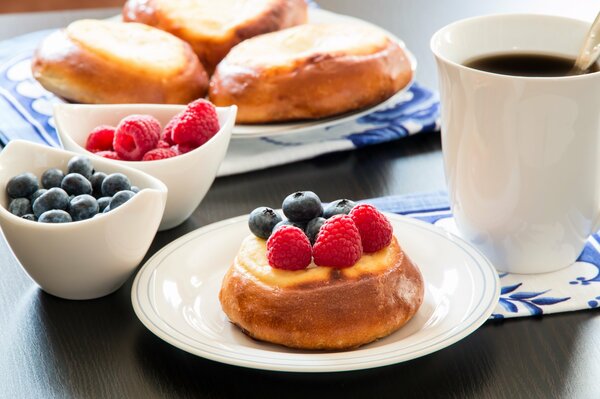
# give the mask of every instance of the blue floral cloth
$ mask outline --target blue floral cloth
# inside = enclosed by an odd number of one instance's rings
[[[398,139],[414,134],[439,130],[439,103],[437,94],[415,83],[402,95],[386,108],[352,121],[312,131],[268,137],[233,139],[218,174],[220,176],[246,172],[311,158],[327,153],[348,150]],[[53,30],[45,30],[17,37],[0,43],[0,127],[0,142],[5,144],[12,139],[24,139],[52,146],[60,146],[52,116],[52,104],[62,101],[46,90],[32,77],[30,67],[32,54],[39,42]]]
[[[564,269],[550,273],[531,275],[500,273],[501,291],[499,302],[491,317],[495,319],[526,316],[537,316],[546,314],[596,308],[600,307],[600,233],[590,236],[582,253],[574,264]],[[413,217],[433,224],[458,235],[447,197],[446,192],[427,193],[377,198],[368,201],[383,210]]]

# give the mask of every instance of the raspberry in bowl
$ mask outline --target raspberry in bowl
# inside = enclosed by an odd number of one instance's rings
[[[109,212],[99,212],[98,208],[89,213],[88,200],[93,197],[94,184],[89,185],[84,183],[85,176],[75,180],[67,177],[86,174],[94,181],[92,170],[78,169],[78,173],[71,173],[74,167],[68,162],[80,154],[19,140],[10,142],[0,153],[0,224],[6,240],[25,271],[43,290],[53,295],[67,299],[90,299],[104,296],[118,289],[129,277],[142,260],[154,238],[163,214],[167,198],[167,187],[159,180],[138,170],[120,165],[101,158],[91,160],[94,170],[107,175],[102,184],[107,183],[105,194],[115,198],[127,191],[119,189],[137,186],[140,190],[118,206],[111,202]],[[127,177],[130,187],[122,187],[119,176]],[[36,213],[29,218],[19,215],[30,210]],[[70,194],[75,196],[70,201],[63,199]],[[33,199],[33,208],[24,198]],[[33,188],[46,191],[37,195]],[[18,206],[12,205],[15,201],[25,203]],[[109,180],[107,176],[118,176]],[[62,196],[54,194],[64,192]]]
[[[420,270],[403,251],[386,216],[372,206],[342,199],[323,207],[318,196],[311,191],[299,191],[288,196],[283,202],[281,212],[264,206],[256,209],[248,217],[249,234],[242,242],[240,248],[222,283],[219,297],[222,309],[232,322],[253,338],[294,348],[324,350],[342,350],[354,348],[384,337],[399,329],[413,317],[423,302],[425,285]]]
[[[165,212],[159,230],[170,229],[184,222],[199,205],[212,184],[228,147],[237,111],[236,106],[215,108],[216,118],[208,128],[214,132],[214,122],[219,130],[207,137],[189,132],[204,132],[189,115],[188,107],[181,105],[127,104],[90,105],[78,104],[56,104],[54,110],[54,117],[61,142],[65,149],[87,155],[92,159],[101,158],[148,173],[164,182],[169,191]],[[206,102],[198,99],[194,112],[200,114]]]

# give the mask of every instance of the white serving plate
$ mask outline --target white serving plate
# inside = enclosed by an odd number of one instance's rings
[[[304,133],[318,130],[341,123],[356,120],[363,116],[381,109],[384,109],[400,101],[414,81],[417,63],[415,58],[411,52],[407,49],[403,41],[398,38],[391,33],[375,25],[360,19],[323,10],[310,8],[308,13],[309,23],[350,23],[367,25],[384,31],[390,38],[398,43],[407,55],[411,63],[413,74],[413,80],[390,98],[378,104],[368,108],[328,118],[313,120],[294,122],[263,124],[254,124],[250,125],[238,124],[233,128],[232,138],[247,138],[266,137],[290,134]]]
[[[425,280],[425,295],[423,304],[413,319],[399,330],[387,337],[354,350],[334,352],[304,351],[291,349],[251,339],[230,323],[221,308],[218,297],[222,279],[233,260],[243,238],[249,234],[246,216],[225,220],[196,230],[170,243],[153,256],[141,269],[135,279],[132,289],[132,303],[136,314],[145,326],[163,340],[187,352],[219,362],[245,367],[278,371],[309,372],[330,372],[363,369],[389,365],[417,358],[449,346],[473,332],[490,316],[498,301],[500,285],[495,269],[480,253],[463,240],[432,225],[410,218],[388,214],[395,234],[404,250],[420,268]]]

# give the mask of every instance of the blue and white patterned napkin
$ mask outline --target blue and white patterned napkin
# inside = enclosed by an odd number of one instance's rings
[[[330,152],[348,150],[398,139],[413,134],[439,130],[439,103],[437,94],[415,83],[403,96],[387,108],[362,117],[355,121],[348,122],[311,132],[291,134],[280,136],[233,140],[218,173],[221,176],[251,171],[307,159]],[[0,142],[5,144],[10,140],[19,138],[53,146],[60,146],[52,116],[52,104],[62,101],[44,89],[31,75],[30,66],[32,53],[40,41],[53,30],[45,30],[17,37],[0,43],[0,127]]]
[[[528,316],[536,316],[546,314],[596,308],[600,307],[600,233],[590,236],[584,249],[577,262],[567,268],[555,272],[533,275],[500,273],[501,291],[499,302],[491,317],[495,319]],[[366,201],[386,211],[410,216],[431,223],[459,236],[451,212],[446,192],[431,193],[384,197]]]

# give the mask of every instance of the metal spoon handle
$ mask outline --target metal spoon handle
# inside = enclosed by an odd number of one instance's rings
[[[582,72],[586,71],[598,58],[600,55],[600,14],[599,12],[588,33],[583,46],[575,62],[575,70]]]

